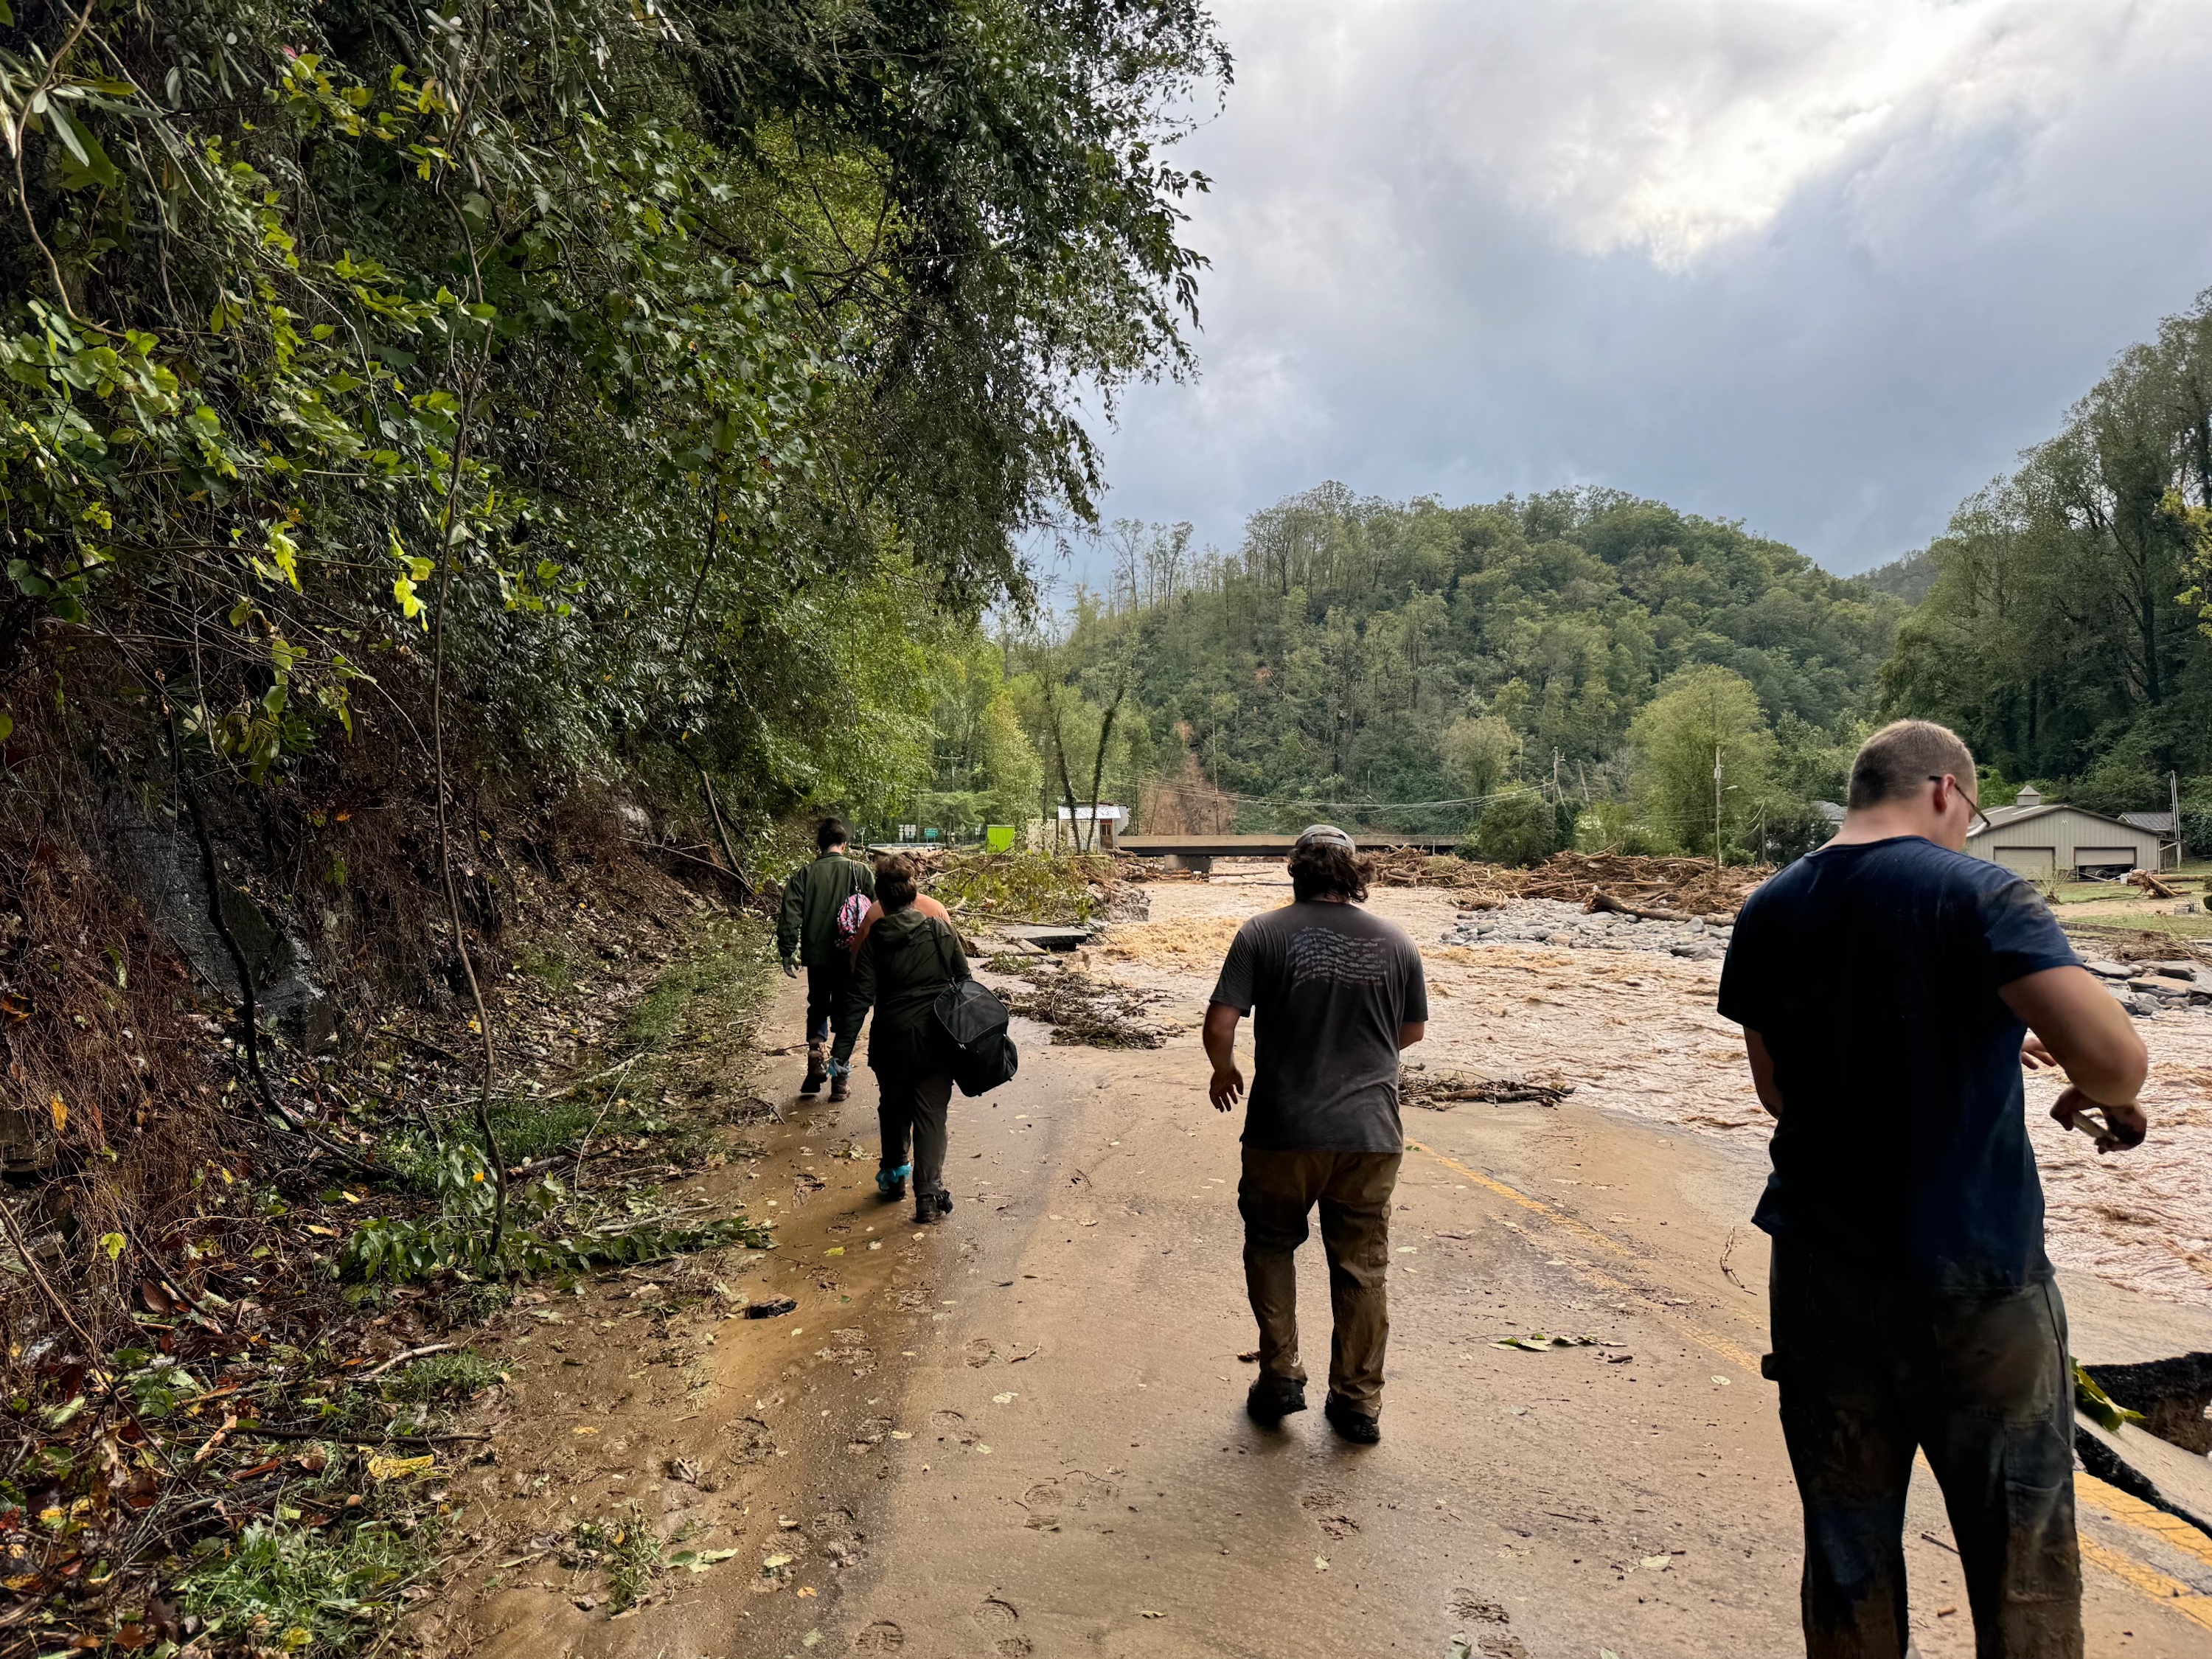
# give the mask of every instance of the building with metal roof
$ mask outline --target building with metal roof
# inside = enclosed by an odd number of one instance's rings
[[[1999,863],[2033,879],[2121,876],[2134,869],[2157,870],[2162,863],[2166,835],[2137,821],[2148,818],[2165,819],[2170,831],[2171,813],[2141,813],[2113,817],[2066,804],[2048,802],[2031,786],[2023,789],[2013,805],[1988,811],[1989,825],[1971,834],[1966,850],[1974,856]]]

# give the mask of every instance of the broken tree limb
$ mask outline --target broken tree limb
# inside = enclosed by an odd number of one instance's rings
[[[1630,915],[1643,920],[1681,922],[1698,919],[1685,911],[1657,907],[1639,907],[1627,902],[1601,889],[1593,888],[1583,908],[1586,913],[1601,912]]]

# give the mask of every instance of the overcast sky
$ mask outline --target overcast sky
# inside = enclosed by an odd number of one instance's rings
[[[1194,521],[1200,539],[1233,548],[1249,512],[1328,477],[1393,499],[1431,493],[1454,504],[1573,483],[1613,485],[1787,540],[1844,573],[1887,561],[1938,534],[1956,502],[2046,434],[2117,352],[2212,283],[2212,3],[2200,0],[1214,0],[1237,66],[1224,111],[1178,152],[1216,181],[1196,205],[1190,238],[1213,262],[1202,283],[1199,379],[1130,393],[1108,434],[1109,517]]]

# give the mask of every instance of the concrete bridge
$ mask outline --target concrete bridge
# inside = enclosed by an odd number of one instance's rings
[[[1127,835],[1117,839],[1115,851],[1139,858],[1161,858],[1176,868],[1206,870],[1215,858],[1287,859],[1297,841],[1294,834]],[[1353,831],[1354,840],[1363,852],[1412,848],[1432,854],[1449,853],[1460,842],[1459,835],[1426,836],[1369,835]]]

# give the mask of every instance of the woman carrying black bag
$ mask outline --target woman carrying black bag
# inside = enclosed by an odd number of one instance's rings
[[[872,1009],[867,1062],[878,1079],[882,1150],[877,1183],[886,1200],[902,1196],[908,1174],[913,1175],[916,1223],[933,1224],[951,1209],[951,1196],[943,1185],[948,1105],[953,1085],[951,1045],[934,1012],[935,1000],[947,985],[972,977],[957,935],[946,921],[918,908],[916,869],[910,859],[891,855],[875,866],[876,896],[882,910],[859,947],[848,994],[850,1010],[857,1016]]]

